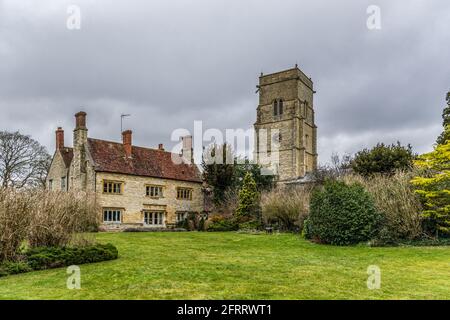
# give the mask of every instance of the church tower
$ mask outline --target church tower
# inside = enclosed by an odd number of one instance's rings
[[[256,137],[255,142],[255,158],[258,163],[267,167],[265,156],[278,161],[271,161],[271,169],[278,177],[278,182],[288,182],[297,180],[317,168],[317,128],[314,121],[313,95],[314,91],[312,81],[296,65],[295,68],[267,75],[261,75],[259,79],[259,104],[257,108],[257,120],[254,125]]]

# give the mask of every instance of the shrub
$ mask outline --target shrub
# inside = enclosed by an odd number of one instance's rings
[[[393,176],[379,175],[375,175],[369,178],[365,178],[357,175],[349,175],[342,178],[347,184],[356,183],[361,183],[372,196],[376,208],[383,216],[383,222],[378,237],[378,241],[385,244],[398,242],[400,240],[412,240],[421,236],[422,232],[421,224],[422,224],[421,212],[422,206],[410,183],[411,177],[415,174],[411,172],[398,171]]]
[[[25,240],[30,228],[31,212],[32,206],[35,205],[30,199],[29,194],[24,191],[19,191],[11,188],[9,189],[0,189],[0,262],[6,260],[12,260],[16,255],[21,245]]]
[[[264,227],[263,226],[261,222],[262,221],[254,220],[253,221],[249,221],[244,223],[240,223],[238,226],[238,229],[241,230],[260,230]]]
[[[29,265],[29,264],[23,261],[8,261],[1,264],[0,265],[0,277],[3,276],[11,275],[16,274],[28,272],[32,271],[32,269]]]
[[[301,230],[303,227],[303,223],[308,214],[312,185],[306,185],[304,186],[287,188],[289,187],[279,188],[275,189],[269,192],[263,193],[261,199],[262,215],[263,219],[266,224],[277,224],[281,229],[293,231],[297,226]]]
[[[0,277],[10,275],[27,272],[35,270],[40,270],[75,265],[98,262],[116,259],[118,258],[118,250],[111,244],[96,244],[82,247],[43,247],[33,248],[25,252],[21,260],[17,261],[8,261],[0,264]]]
[[[198,227],[198,231],[204,231],[205,229],[205,220],[203,216],[202,216],[199,222]]]
[[[73,234],[81,232],[89,231],[98,226],[98,212],[93,196],[84,192],[51,192],[43,191],[35,194],[31,200],[34,202],[32,213],[30,232],[28,238],[30,246],[35,247],[46,247],[64,246],[68,245],[72,238]]]
[[[231,217],[228,217],[220,215],[214,215],[210,220],[207,226],[207,231],[213,232],[224,231],[237,231],[238,229],[238,225],[235,220]]]
[[[305,219],[303,225],[302,232],[302,236],[306,239],[311,240],[313,236],[311,228],[311,223],[310,225],[309,219]]]
[[[93,196],[83,192],[50,192],[42,190],[19,190],[12,188],[0,189],[0,261],[9,260],[14,260],[21,245],[28,240],[31,247],[42,246],[64,246],[69,244],[76,233],[95,230],[98,225],[98,213]]]
[[[37,270],[61,267],[72,265],[77,265],[104,261],[117,259],[118,255],[118,251],[116,247],[111,244],[96,244],[91,246],[81,247],[41,247],[33,248],[26,252],[26,256],[28,264],[33,270]]]
[[[424,205],[423,215],[427,224],[428,231],[437,235],[450,236],[450,140],[444,140],[445,144],[437,144],[432,152],[422,155],[418,159],[415,164],[421,171],[419,175],[412,180],[418,194],[421,198]],[[450,137],[450,124],[445,127],[445,133]]]
[[[318,189],[314,192],[311,199],[310,216],[308,220],[308,228],[310,228],[310,236],[317,241],[337,245],[347,245],[354,244],[372,239],[377,233],[382,217],[375,208],[372,197],[364,189],[362,185],[358,184],[347,185],[343,182],[339,181],[327,181],[322,190]]]
[[[379,143],[371,149],[365,149],[357,153],[352,161],[351,165],[354,172],[364,176],[368,176],[379,173],[384,174],[393,174],[397,170],[410,170],[413,166],[413,161],[415,157],[412,152],[412,147],[409,145],[405,147],[401,145],[399,141],[397,144],[387,145]]]

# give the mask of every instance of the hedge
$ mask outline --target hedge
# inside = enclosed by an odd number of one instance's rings
[[[83,247],[43,247],[33,248],[25,252],[23,257],[23,261],[7,262],[0,264],[0,276],[3,276],[32,271],[33,270],[39,270],[91,263],[117,259],[118,257],[118,250],[113,244],[97,244]]]

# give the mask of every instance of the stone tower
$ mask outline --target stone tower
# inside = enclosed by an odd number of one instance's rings
[[[288,182],[297,180],[317,168],[317,128],[314,121],[313,97],[314,91],[312,81],[296,66],[295,68],[267,75],[261,75],[259,79],[259,104],[257,108],[257,120],[254,126],[256,135],[255,144],[255,160],[264,166],[270,167],[278,177],[278,182]],[[266,156],[271,159],[271,165],[267,166],[267,160],[262,159]]]

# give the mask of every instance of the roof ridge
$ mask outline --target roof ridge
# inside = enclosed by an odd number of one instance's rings
[[[145,149],[148,150],[164,152],[177,155],[181,155],[179,153],[171,152],[172,151],[163,150],[156,148],[146,147],[142,146],[132,145],[132,147],[137,148]],[[120,145],[123,145],[123,143],[119,142],[106,140],[102,139],[92,138],[88,138],[88,140],[94,140],[109,143]]]

